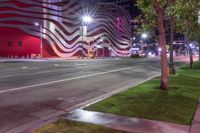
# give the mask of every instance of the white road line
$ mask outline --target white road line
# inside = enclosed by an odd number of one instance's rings
[[[26,68],[28,67],[25,66],[21,67],[21,69],[28,69]]]
[[[29,67],[31,68],[26,67],[28,68],[21,67],[16,69],[11,69],[0,71],[0,73],[3,72],[10,72],[19,70],[23,69],[30,70],[38,69],[40,67],[31,67],[33,68]]]
[[[23,65],[22,67],[14,69],[11,69],[0,71],[0,73],[3,72],[10,72],[20,70],[22,69],[25,70],[38,69],[43,68],[47,68],[50,66],[47,66],[33,67],[32,68],[30,67],[31,68],[27,67],[25,68]],[[56,64],[51,65],[51,66],[58,67],[70,67],[83,66],[88,66],[88,64],[78,64],[76,63],[72,65],[68,65]]]
[[[27,76],[41,74],[48,73],[57,72],[65,70],[74,70],[71,68],[67,69],[63,69],[55,70],[47,71],[37,72],[25,74],[14,74],[10,75],[0,76],[0,78],[5,78],[17,76]],[[102,64],[100,65],[88,66],[78,67],[75,68],[86,68],[95,67],[102,66],[106,66],[109,64]]]
[[[71,67],[75,66],[73,67],[80,66],[88,66],[88,64],[78,64],[76,63],[72,65],[68,65],[58,64],[54,64],[54,66],[65,67],[70,67],[73,66]]]
[[[102,75],[110,73],[114,73],[115,72],[127,70],[135,68],[136,67],[126,67],[128,68],[117,69],[104,72],[101,72],[87,75],[76,77],[70,78],[59,80],[53,81],[42,83],[32,85],[20,87],[6,90],[2,90],[1,89],[0,94],[8,92],[16,91],[20,90],[24,90],[30,88],[42,86],[52,84],[63,82],[74,80],[79,79],[90,77],[95,76]]]

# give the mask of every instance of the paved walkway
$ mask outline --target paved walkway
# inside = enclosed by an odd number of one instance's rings
[[[194,118],[192,122],[191,128],[190,129],[190,133],[200,133],[200,98],[199,101],[198,106],[196,112],[194,116]]]
[[[138,133],[188,133],[189,131],[190,126],[175,124],[164,122],[157,121],[153,120],[149,120],[136,118],[130,117],[121,116],[110,114],[97,112],[87,111],[79,109],[70,112],[62,118],[72,120],[90,123],[105,126],[111,128],[125,131],[129,132]]]

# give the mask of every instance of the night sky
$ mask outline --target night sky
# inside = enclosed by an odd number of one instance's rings
[[[94,5],[100,2],[101,3],[114,3],[118,5],[123,7],[128,11],[132,18],[134,18],[140,15],[140,12],[136,6],[136,0],[119,0],[121,1],[117,0],[89,0],[90,3]]]

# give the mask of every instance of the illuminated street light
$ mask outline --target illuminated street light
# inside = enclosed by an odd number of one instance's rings
[[[39,26],[39,23],[37,22],[36,21],[35,26]]]
[[[147,57],[147,45],[146,47],[143,40],[141,40],[142,46],[142,48],[144,52],[146,57]],[[147,33],[142,33],[141,38],[145,40],[146,38],[147,40],[148,34]]]
[[[81,47],[82,51],[81,54],[82,52],[81,57],[83,60],[83,43],[84,29],[84,23],[86,26],[86,30],[87,30],[87,24],[91,24],[89,23],[93,22],[93,20],[91,16],[85,15],[87,16],[83,16],[82,19],[82,26],[81,24],[82,30],[82,46],[81,44],[82,49]],[[87,31],[86,31],[86,32],[87,32]]]
[[[42,26],[37,22],[35,22],[34,25],[40,28],[40,58],[42,59],[43,54],[42,51],[43,47],[42,40],[43,35],[42,30]]]
[[[158,51],[161,52],[162,50],[162,48],[158,48]]]
[[[193,44],[191,43],[189,45],[191,49],[193,46]]]
[[[89,16],[83,16],[82,19],[83,22],[88,24],[92,22],[93,21],[91,17]]]
[[[148,36],[148,34],[146,33],[144,33],[140,36],[144,39],[146,39]]]

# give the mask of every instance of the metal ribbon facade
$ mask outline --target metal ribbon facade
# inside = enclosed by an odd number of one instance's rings
[[[100,4],[93,6],[84,2],[80,0],[0,0],[0,27],[7,28],[19,29],[28,35],[34,36],[38,38],[40,37],[40,29],[35,27],[34,22],[37,22],[42,25],[42,38],[48,43],[44,43],[45,47],[49,47],[48,52],[55,56],[63,58],[78,56],[81,52],[84,56],[88,56],[88,49],[92,49],[95,53],[100,47],[108,49],[115,56],[130,56],[131,38],[130,18],[127,12],[122,8],[118,6],[110,4]],[[87,35],[83,36],[80,30],[83,28],[82,15],[91,15],[93,19],[92,23],[87,25]]]

